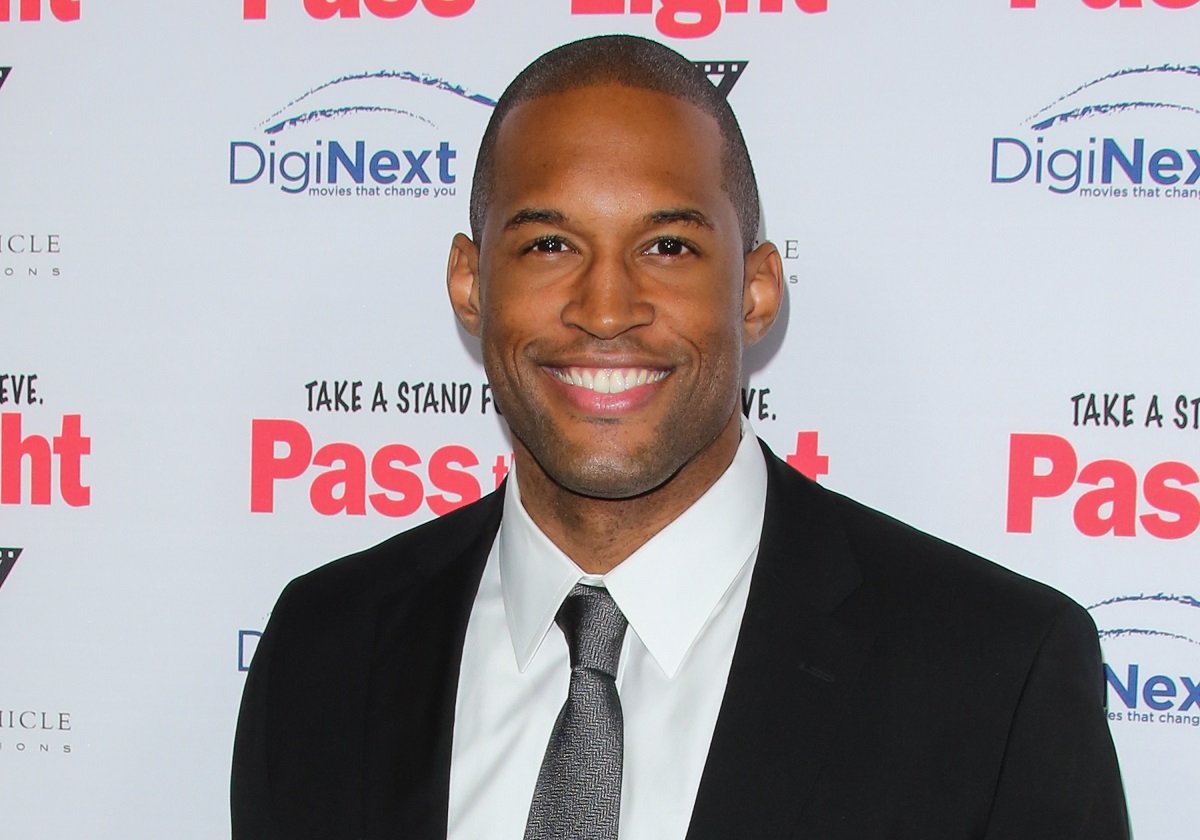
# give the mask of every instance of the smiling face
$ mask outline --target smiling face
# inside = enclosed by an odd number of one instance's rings
[[[455,239],[448,282],[455,310],[467,330],[480,336],[487,375],[513,436],[524,497],[528,481],[545,483],[591,499],[624,499],[667,489],[692,501],[727,467],[739,440],[738,398],[743,347],[767,331],[779,305],[781,269],[777,252],[768,244],[744,254],[737,213],[722,183],[722,138],[713,119],[687,102],[658,92],[605,84],[535,98],[517,106],[506,116],[497,139],[495,179],[479,249],[463,235]]]

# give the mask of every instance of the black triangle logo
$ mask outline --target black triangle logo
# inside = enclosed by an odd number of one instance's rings
[[[0,67],[0,88],[2,88],[12,69],[11,67]]]
[[[714,84],[722,95],[727,98],[742,73],[748,64],[748,61],[722,60],[724,61],[694,61],[693,64],[705,74]]]
[[[24,549],[22,548],[0,548],[0,585],[1,587]]]

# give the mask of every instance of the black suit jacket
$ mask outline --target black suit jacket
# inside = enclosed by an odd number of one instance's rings
[[[750,838],[965,840],[1115,840],[1128,837],[1125,801],[1103,707],[1104,687],[1095,628],[1086,612],[1065,596],[818,487],[767,453],[769,482],[762,540],[728,681],[693,813],[687,840]],[[284,589],[258,647],[245,687],[234,752],[232,790],[233,840],[444,838],[457,681],[468,616],[503,507],[498,494],[297,579]]]

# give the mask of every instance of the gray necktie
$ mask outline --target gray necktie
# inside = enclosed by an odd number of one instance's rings
[[[525,840],[617,840],[621,791],[623,748],[623,717],[615,683],[619,656],[627,622],[606,589],[576,584],[561,606],[556,619],[566,638],[570,649],[571,675],[568,695],[552,731],[536,784],[524,836]]]

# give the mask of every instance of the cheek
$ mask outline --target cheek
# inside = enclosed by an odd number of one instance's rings
[[[687,339],[705,359],[706,364],[740,358],[742,346],[742,332],[741,295],[712,294],[689,308],[686,319],[676,321],[676,332]]]
[[[704,332],[692,334],[697,336],[696,351],[699,355],[702,383],[701,387],[708,391],[710,398],[722,402],[736,399],[742,377],[743,341],[740,316],[735,310],[726,317],[707,323]]]
[[[529,350],[546,332],[547,312],[535,310],[533,302],[511,302],[499,300],[485,308],[481,326],[481,347],[485,371],[494,388],[515,391],[527,390],[533,383],[527,380],[532,375],[528,367],[528,359],[533,355]]]
[[[562,305],[561,293],[555,288],[518,274],[501,273],[491,279],[483,286],[480,303],[482,316],[485,326],[489,324],[494,332],[513,338],[536,336],[558,322],[557,314]]]

